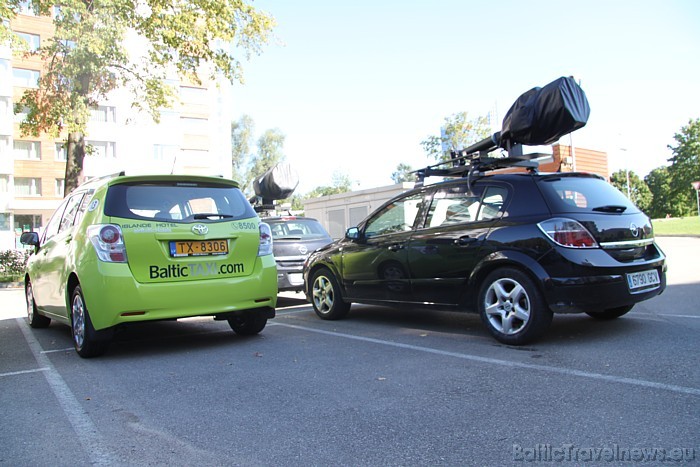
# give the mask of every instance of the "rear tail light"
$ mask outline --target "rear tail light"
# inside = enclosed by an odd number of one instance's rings
[[[121,229],[118,225],[110,224],[89,225],[87,232],[89,238],[95,249],[97,255],[100,260],[106,262],[112,262],[123,263],[127,262],[127,257],[126,250]]]
[[[263,256],[272,254],[273,250],[272,248],[273,240],[270,226],[268,224],[260,222],[259,226],[260,238],[259,243],[258,256]]]
[[[550,239],[559,245],[571,248],[598,248],[597,242],[586,228],[577,221],[571,219],[561,218],[554,218],[536,224]]]

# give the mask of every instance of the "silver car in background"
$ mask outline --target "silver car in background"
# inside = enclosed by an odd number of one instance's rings
[[[277,278],[279,291],[302,291],[304,285],[302,272],[304,262],[311,252],[332,242],[332,238],[325,229],[316,219],[304,217],[290,216],[283,216],[279,217],[267,217],[262,220],[271,227],[273,242],[273,253],[277,266]]]

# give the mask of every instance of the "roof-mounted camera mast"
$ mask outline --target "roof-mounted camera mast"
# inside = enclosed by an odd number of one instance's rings
[[[572,77],[562,77],[542,87],[535,87],[522,94],[509,109],[503,121],[502,130],[464,149],[450,152],[450,159],[416,171],[419,186],[423,184],[425,178],[431,176],[454,177],[471,177],[476,174],[503,168],[522,167],[535,172],[540,164],[535,159],[542,155],[537,153],[528,153],[528,147],[550,145],[563,136],[585,126],[591,111],[584,92]],[[488,157],[488,154],[501,148],[507,157]]]

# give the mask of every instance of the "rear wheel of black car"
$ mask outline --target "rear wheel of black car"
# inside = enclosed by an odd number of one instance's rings
[[[312,280],[312,303],[315,313],[321,318],[327,320],[335,320],[340,319],[346,316],[350,309],[350,303],[346,303],[342,298],[338,284],[332,273],[327,268],[322,268],[313,273]]]
[[[530,277],[522,271],[512,268],[501,268],[490,273],[483,282],[478,297],[478,307],[482,320],[491,334],[500,342],[510,345],[521,345],[526,344],[541,336],[551,323],[552,313],[546,305],[540,292]]]
[[[31,282],[27,279],[25,288],[28,324],[33,328],[47,328],[50,324],[51,319],[39,314],[34,299],[32,286]]]
[[[77,285],[73,291],[71,301],[71,328],[74,346],[77,353],[84,358],[89,358],[99,356],[105,352],[109,344],[109,331],[96,331],[93,326],[84,298],[81,287]]]
[[[227,320],[232,330],[238,335],[249,336],[255,335],[261,332],[265,327],[267,323],[267,317],[262,312],[254,310],[250,310],[234,316]]]
[[[632,309],[634,305],[627,305],[624,306],[608,309],[601,311],[590,311],[585,313],[593,318],[599,320],[610,320],[615,319],[622,316],[627,313]]]

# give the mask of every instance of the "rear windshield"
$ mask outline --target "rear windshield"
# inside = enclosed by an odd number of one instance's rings
[[[639,212],[638,208],[628,200],[628,198],[612,185],[601,179],[577,176],[579,177],[554,177],[542,179],[539,185],[552,212],[556,213],[577,212],[586,212],[635,213]]]
[[[230,186],[192,182],[169,182],[159,183],[118,184],[110,187],[105,200],[105,215],[133,219],[175,222],[234,220],[256,217],[256,214],[239,189]]]
[[[270,225],[272,232],[273,240],[289,238],[309,240],[312,239],[325,239],[330,238],[329,235],[320,223],[313,219],[295,218],[297,219],[264,219],[263,221]]]

